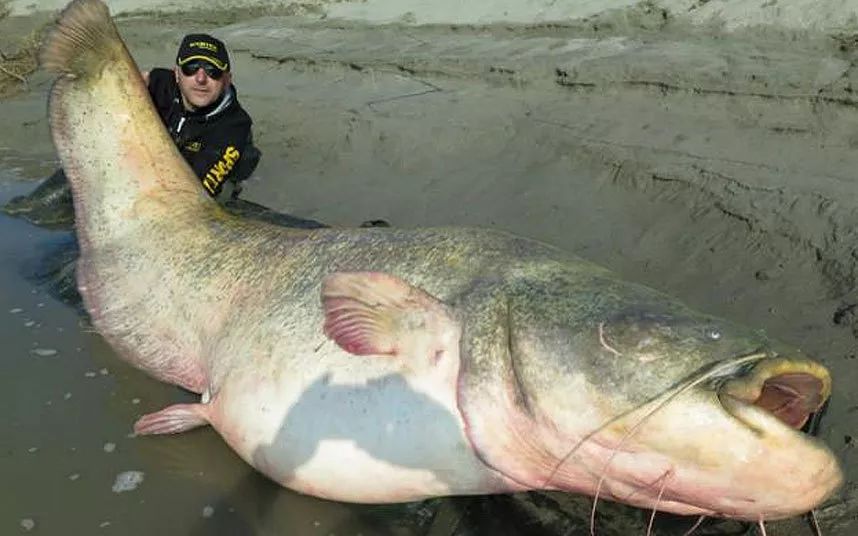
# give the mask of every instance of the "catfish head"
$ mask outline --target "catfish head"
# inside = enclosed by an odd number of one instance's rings
[[[770,341],[763,334],[693,310],[649,288],[621,281],[605,271],[561,266],[522,271],[504,280],[483,282],[459,300],[462,326],[459,401],[469,439],[483,461],[527,489],[554,489],[588,494],[641,507],[682,514],[697,514],[757,521],[788,517],[812,510],[840,486],[843,476],[834,454],[820,441],[800,431],[812,414],[820,409],[831,393],[831,377],[825,367],[793,348]]]

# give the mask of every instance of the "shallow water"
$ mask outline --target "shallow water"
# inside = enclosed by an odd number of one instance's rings
[[[322,501],[287,491],[263,478],[232,453],[211,429],[201,429],[173,437],[132,437],[132,422],[140,415],[192,397],[180,390],[157,382],[126,366],[98,334],[92,332],[78,312],[49,295],[30,277],[42,258],[68,240],[68,233],[47,231],[0,214],[0,338],[4,346],[0,359],[0,463],[0,534],[117,534],[130,535],[173,534],[239,535],[244,534],[387,534],[402,533],[388,527],[383,510]],[[0,170],[0,203],[31,188],[33,183],[18,182],[14,173]]]

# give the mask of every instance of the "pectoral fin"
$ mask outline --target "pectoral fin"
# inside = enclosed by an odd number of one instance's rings
[[[325,315],[324,333],[344,350],[356,355],[378,355],[404,358],[413,368],[419,368],[436,363],[446,353],[457,351],[460,333],[459,323],[453,318],[450,311],[440,300],[396,277],[382,272],[338,272],[325,277],[322,286],[322,299]]]

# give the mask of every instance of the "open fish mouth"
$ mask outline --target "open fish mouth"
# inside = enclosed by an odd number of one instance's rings
[[[759,429],[758,423],[748,421],[745,412],[734,411],[737,407],[750,405],[762,410],[775,417],[785,425],[796,430],[803,428],[812,414],[819,410],[831,394],[831,376],[827,369],[818,363],[803,359],[794,359],[777,357],[763,359],[757,362],[748,370],[725,381],[718,390],[718,396],[726,410],[752,428]]]

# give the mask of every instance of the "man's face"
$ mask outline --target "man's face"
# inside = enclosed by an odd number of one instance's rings
[[[174,67],[175,76],[186,108],[192,110],[210,105],[218,100],[231,81],[231,73],[223,72],[221,77],[217,80],[208,75],[200,62],[192,62],[185,66],[185,70],[192,71],[187,76],[179,66]]]

